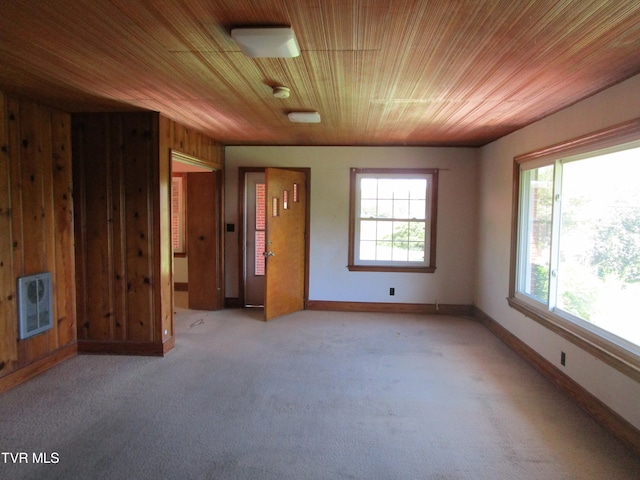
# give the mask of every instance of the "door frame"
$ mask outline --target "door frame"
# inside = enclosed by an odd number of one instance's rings
[[[238,281],[238,302],[240,307],[243,308],[245,303],[245,262],[246,250],[245,227],[245,200],[246,196],[245,191],[245,173],[258,172],[265,172],[265,168],[280,168],[297,171],[305,173],[306,187],[305,228],[306,233],[305,238],[304,292],[304,297],[303,299],[304,309],[307,309],[309,296],[309,263],[310,241],[310,228],[311,168],[307,167],[267,166],[269,167],[239,167],[238,170],[238,239],[238,264],[239,268]]]
[[[170,178],[175,173],[183,173],[186,177],[188,173],[208,172],[215,173],[215,183],[216,187],[214,211],[212,213],[214,217],[213,222],[216,231],[215,238],[216,247],[214,251],[216,267],[215,271],[216,287],[217,288],[215,297],[216,309],[221,309],[225,307],[224,270],[224,201],[224,166],[210,164],[201,159],[170,148]],[[174,292],[175,288],[174,275],[174,260],[176,256],[171,247],[171,287],[172,319],[175,311]],[[188,215],[186,215],[185,236],[189,235],[189,223]],[[176,163],[184,165],[179,172],[174,168]],[[188,181],[186,183],[185,200],[188,193]],[[172,206],[171,193],[169,199],[170,211]],[[189,277],[186,285],[188,292]],[[188,249],[185,257],[189,257]],[[169,224],[170,228],[172,224],[170,220]]]

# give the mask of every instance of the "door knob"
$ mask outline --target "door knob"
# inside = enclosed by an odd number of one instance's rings
[[[269,252],[265,252],[264,255],[266,257],[271,257],[275,256],[275,253],[271,251],[267,251]]]

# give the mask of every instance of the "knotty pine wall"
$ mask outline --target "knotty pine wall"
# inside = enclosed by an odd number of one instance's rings
[[[77,114],[73,117],[74,192],[76,227],[76,267],[79,352],[162,355],[173,347],[173,312],[172,259],[170,226],[171,149],[199,158],[205,164],[220,169],[223,163],[223,147],[204,135],[189,130],[155,112]]]
[[[0,92],[0,391],[3,391],[52,366],[76,353],[76,330],[72,186],[71,115],[31,101]],[[53,287],[53,329],[26,340],[18,340],[18,329],[16,283],[17,277],[44,271],[52,271]]]

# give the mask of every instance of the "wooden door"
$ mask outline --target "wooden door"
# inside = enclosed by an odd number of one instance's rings
[[[190,309],[207,310],[214,310],[222,308],[219,297],[221,286],[218,273],[220,268],[219,255],[217,187],[217,172],[187,173],[187,213],[186,218],[187,226],[188,270],[188,303]]]
[[[306,177],[305,172],[273,168],[266,168],[265,173],[267,188],[266,226],[267,230],[266,255],[265,303],[264,310],[266,320],[304,309],[306,254]]]

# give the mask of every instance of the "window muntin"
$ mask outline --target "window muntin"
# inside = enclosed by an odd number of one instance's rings
[[[640,188],[636,182],[640,171],[640,142],[561,159],[548,159],[546,165],[529,167],[527,163],[520,164],[519,216],[515,297],[587,329],[625,348],[640,353],[640,322],[635,311],[634,300],[640,297]]]
[[[429,169],[394,170],[382,169],[352,169],[351,216],[349,266],[350,270],[393,270],[401,268],[407,271],[435,271],[435,230],[437,191],[437,171]]]

